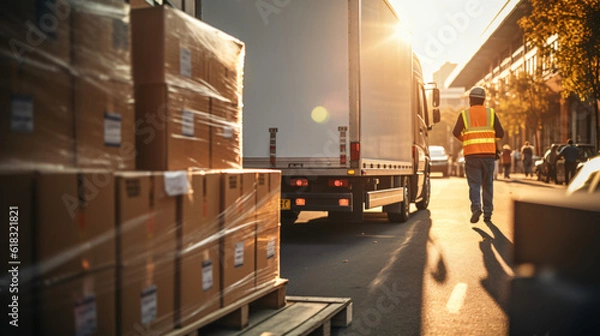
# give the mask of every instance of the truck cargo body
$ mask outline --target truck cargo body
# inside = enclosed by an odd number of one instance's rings
[[[428,109],[420,65],[413,53],[409,37],[389,3],[384,0],[332,0],[272,1],[203,0],[202,5],[202,20],[244,41],[247,49],[245,69],[243,123],[243,154],[245,167],[281,169],[282,173],[282,210],[297,211],[328,211],[333,214],[351,213],[353,218],[361,220],[363,208],[385,206],[384,210],[401,221],[406,220],[409,202],[417,201],[421,208],[426,207],[429,200],[429,167],[427,133],[433,123],[433,117]]]

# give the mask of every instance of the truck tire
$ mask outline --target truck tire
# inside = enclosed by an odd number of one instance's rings
[[[403,197],[404,201],[399,203],[400,207],[400,212],[387,212],[388,220],[393,223],[403,223],[407,221],[409,217],[410,213],[410,186],[409,179],[405,176],[402,180],[402,184],[404,189],[403,193]]]
[[[425,182],[423,188],[422,197],[421,201],[417,202],[416,206],[418,210],[423,210],[427,209],[430,202],[431,188],[430,174],[426,172]]]
[[[281,224],[284,225],[290,225],[294,224],[297,219],[298,219],[299,213],[298,211],[284,210],[285,211],[281,211]]]

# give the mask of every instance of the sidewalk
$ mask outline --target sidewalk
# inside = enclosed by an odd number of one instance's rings
[[[506,183],[517,183],[542,186],[564,189],[568,188],[565,184],[558,185],[553,181],[547,183],[543,181],[538,181],[537,176],[529,177],[526,178],[523,173],[510,173],[510,179],[505,179],[502,174],[498,174],[496,181]]]

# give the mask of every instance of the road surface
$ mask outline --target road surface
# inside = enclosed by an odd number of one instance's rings
[[[508,294],[508,281],[515,271],[511,265],[512,235],[512,198],[532,192],[562,193],[565,187],[527,180],[521,175],[514,175],[511,181],[495,180],[495,209],[491,224],[480,222],[474,225],[469,222],[468,186],[464,178],[432,178],[432,203],[427,211],[418,211],[411,205],[411,217],[408,222],[401,224],[390,224],[382,213],[367,213],[363,223],[330,222],[324,213],[303,213],[296,224],[282,227],[281,260],[281,275],[289,280],[288,295],[349,297],[353,300],[354,310],[352,327],[345,329],[334,329],[334,335],[507,335],[508,328],[506,309]]]

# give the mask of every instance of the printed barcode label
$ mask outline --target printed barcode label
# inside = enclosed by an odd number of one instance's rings
[[[122,119],[120,115],[115,113],[110,113],[106,112],[104,116],[104,142],[106,146],[119,147],[121,144],[122,136],[121,138],[122,123]]]
[[[276,238],[274,237],[270,237],[268,242],[267,245],[266,254],[267,252],[267,259],[269,259],[275,256],[276,250]]]
[[[13,95],[11,101],[11,130],[15,132],[31,133],[34,129],[33,100],[30,96],[20,95]]]
[[[182,134],[185,136],[193,137],[194,135],[194,113],[190,111],[186,110],[182,110]]]
[[[203,291],[207,291],[213,287],[213,269],[212,262],[211,260],[207,260],[202,263],[202,287]]]
[[[80,300],[75,303],[75,309],[74,313],[75,321],[75,335],[80,336],[85,336],[92,335],[97,333],[97,316],[96,299],[95,295],[89,295]]]
[[[184,48],[180,48],[180,73],[181,75],[186,77],[191,78],[192,74],[191,50]]]
[[[234,259],[234,266],[235,268],[240,267],[244,265],[244,244],[243,242],[239,242],[235,244]]]
[[[157,315],[157,289],[156,284],[152,286],[147,288],[141,293],[141,322],[145,325],[150,323],[156,319]]]

